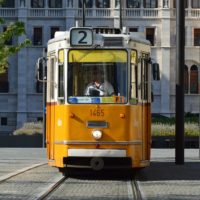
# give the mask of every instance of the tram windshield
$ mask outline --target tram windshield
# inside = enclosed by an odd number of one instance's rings
[[[68,56],[68,88],[68,92],[67,94],[69,103],[126,103],[127,101],[127,51],[123,50],[70,50]]]

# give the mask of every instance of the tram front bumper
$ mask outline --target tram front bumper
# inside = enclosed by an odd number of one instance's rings
[[[68,157],[64,157],[64,163],[66,167],[79,168],[91,168],[94,170],[109,169],[113,169],[115,168],[119,169],[124,168],[131,168],[132,164],[132,162],[131,158],[127,157],[126,156],[126,150],[120,149],[122,150],[112,149],[68,149]]]
[[[126,150],[120,149],[68,149],[68,156],[71,157],[126,157]]]

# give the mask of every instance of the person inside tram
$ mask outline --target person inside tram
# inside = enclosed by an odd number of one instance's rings
[[[113,87],[105,78],[103,70],[102,71],[96,68],[95,68],[92,73],[92,82],[88,84],[85,90],[84,94],[87,96],[110,96],[115,95],[115,93]]]

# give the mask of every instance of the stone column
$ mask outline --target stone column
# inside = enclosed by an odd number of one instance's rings
[[[119,28],[120,26],[120,4],[117,4],[114,9],[114,28]]]
[[[187,38],[186,36],[186,46],[193,46],[194,45],[193,34],[194,36],[193,27],[191,26],[187,26],[186,31],[187,36],[186,34]]]
[[[162,60],[160,64],[161,74],[161,108],[160,112],[166,115],[167,116],[169,116],[171,111],[170,107],[171,99],[170,100],[171,97],[170,84],[172,80],[171,81],[170,70],[172,68],[176,66],[171,66],[171,64],[174,65],[170,62],[171,54],[171,31],[170,13],[170,9],[163,9],[162,12],[162,21],[161,36],[160,40],[161,40],[161,55]]]
[[[28,65],[27,54],[27,50],[25,47],[18,52],[18,66],[17,75],[18,79],[17,86],[17,126],[18,128],[22,126],[23,126],[24,123],[27,122],[27,79],[27,71]],[[27,25],[27,8],[23,7],[20,7],[18,10],[18,21],[24,22],[25,26]],[[24,41],[26,37],[23,35],[18,38],[18,43],[20,43]]]
[[[96,6],[96,2],[94,0],[93,3],[93,8],[92,6],[93,10],[93,14],[92,12],[94,18],[95,16],[96,18],[97,13],[96,8],[97,10]]]
[[[143,17],[143,14],[144,4],[143,0],[141,0],[141,4],[140,7],[141,9],[140,16]]]
[[[188,0],[188,17],[191,17],[192,5],[192,4],[191,0]]]
[[[192,4],[191,0],[188,0],[188,7],[190,10],[192,6],[191,2]]]
[[[168,1],[168,7],[172,9],[174,8],[174,1],[177,1],[175,0],[172,0]]]
[[[75,26],[76,24],[76,19],[78,15],[78,0],[76,1],[74,1],[73,7],[66,7],[69,5],[66,5],[65,13],[67,14],[65,14],[66,18],[66,30],[69,30],[70,28]],[[82,23],[79,19],[78,24],[79,26],[83,25],[80,23]]]
[[[144,1],[142,0],[140,1],[141,3],[140,7],[143,8],[144,8]]]
[[[190,94],[190,75],[191,69],[190,71],[191,67],[192,66],[188,66],[188,94]]]

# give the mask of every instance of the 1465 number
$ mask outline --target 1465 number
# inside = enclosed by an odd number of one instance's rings
[[[98,116],[96,117],[104,116],[104,110],[102,109],[90,109],[90,115],[93,116]]]

